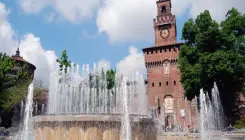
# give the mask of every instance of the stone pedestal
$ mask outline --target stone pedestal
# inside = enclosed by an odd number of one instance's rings
[[[35,139],[38,140],[123,140],[123,138],[120,131],[123,124],[121,122],[121,115],[82,115],[78,116],[70,115],[65,115],[63,116],[37,116],[32,119],[34,126]],[[130,116],[131,120],[132,140],[157,140],[157,133],[154,122],[150,119],[144,116]]]

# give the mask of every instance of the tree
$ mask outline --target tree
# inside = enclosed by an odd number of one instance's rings
[[[115,87],[115,78],[116,70],[115,72],[112,68],[110,71],[109,69],[106,73],[107,83],[107,89],[111,89]]]
[[[4,127],[8,127],[11,126],[11,118],[13,114],[13,108],[18,105],[19,105],[20,101],[23,100],[27,93],[29,84],[30,84],[32,80],[31,75],[29,75],[28,69],[28,65],[25,63],[18,63],[10,57],[5,54],[1,53],[0,54],[0,115],[2,118],[2,123]]]
[[[100,74],[96,74],[90,73],[89,75],[89,79],[90,87],[99,88],[100,85],[100,88],[104,89],[106,87],[103,86],[105,86],[102,82],[101,84],[100,81],[105,81],[107,85],[106,85],[107,87],[106,88],[109,90],[115,87],[115,77],[116,71],[115,71],[112,69],[106,71],[106,74],[102,68],[102,70]]]
[[[66,74],[67,72],[67,68],[70,67],[71,67],[71,61],[68,60],[68,57],[67,52],[65,49],[63,52],[62,50],[62,54],[61,58],[56,60],[60,65],[59,64],[61,72],[63,69],[64,67],[65,69],[64,70]]]
[[[245,15],[240,14],[236,9],[233,8],[227,12],[226,19],[220,23],[220,24],[213,20],[210,14],[207,10],[200,14],[195,20],[189,19],[184,25],[182,32],[182,37],[186,42],[181,48],[179,56],[179,67],[181,74],[181,81],[185,90],[184,95],[190,100],[199,95],[199,91],[202,87],[206,91],[210,92],[213,87],[213,83],[216,82],[221,94],[221,100],[224,108],[224,112],[227,117],[231,118],[236,115],[237,107],[237,101],[241,93],[244,93],[245,71],[245,24]]]
[[[8,56],[7,55],[0,52],[0,92],[5,88],[6,84],[6,81],[7,83],[10,79],[7,74],[10,72],[14,65],[14,61]]]

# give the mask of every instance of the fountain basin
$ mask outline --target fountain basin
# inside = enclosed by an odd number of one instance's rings
[[[60,116],[55,115],[37,116],[32,118],[31,121],[34,126],[35,139],[38,140],[122,140],[120,131],[123,124],[121,123],[122,115],[120,114],[107,115],[105,114],[84,114],[80,115],[58,115]],[[147,116],[141,115],[130,115],[131,123],[130,121],[132,133],[132,140],[157,140],[157,133],[154,121]]]

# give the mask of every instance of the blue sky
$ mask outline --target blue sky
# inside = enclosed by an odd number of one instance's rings
[[[37,36],[41,38],[41,42],[43,47],[47,50],[55,50],[56,54],[60,56],[62,50],[67,49],[69,54],[69,58],[73,61],[80,64],[92,64],[98,61],[103,58],[110,61],[113,67],[115,67],[115,64],[128,55],[128,48],[132,45],[136,47],[140,50],[145,47],[154,45],[154,40],[153,35],[151,40],[141,41],[126,41],[122,42],[110,43],[106,34],[97,34],[98,30],[95,18],[89,19],[82,23],[76,24],[71,23],[66,21],[59,21],[50,23],[44,19],[46,10],[37,15],[30,15],[25,13],[19,6],[16,1],[12,0],[1,0],[11,11],[9,17],[9,21],[16,32],[21,36],[25,34],[30,32]],[[181,33],[181,29],[184,23],[188,18],[187,14],[181,16],[177,16],[178,40],[180,40]],[[151,17],[149,20],[152,21]],[[153,33],[153,27],[152,30]]]
[[[96,63],[102,60],[106,60],[110,62],[112,68],[115,68],[117,63],[121,63],[126,70],[129,67],[144,69],[144,64],[143,59],[142,48],[154,45],[154,33],[152,21],[156,14],[156,0],[126,0],[122,1],[114,0],[60,0],[0,0],[0,25],[0,29],[7,29],[6,33],[0,37],[0,51],[9,51],[11,55],[17,46],[17,42],[16,35],[21,37],[20,49],[24,58],[39,67],[36,72],[42,78],[44,70],[50,72],[56,57],[60,57],[62,50],[67,49],[70,60],[76,63],[83,64],[90,64]],[[186,1],[180,0],[172,0],[172,10],[177,18],[177,23],[178,41],[181,41],[181,32],[184,22],[190,18],[195,17],[206,9],[210,10],[213,17],[219,21],[223,19],[225,14],[230,7],[235,7],[244,13],[245,11],[241,3],[245,3],[240,0],[222,0],[222,4],[219,0],[190,0]]]

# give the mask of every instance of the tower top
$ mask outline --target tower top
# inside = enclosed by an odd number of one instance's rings
[[[20,46],[20,37],[18,40],[18,46],[15,56],[20,57],[19,44]]]
[[[18,46],[15,56],[20,56],[20,53],[19,48]]]
[[[158,13],[157,16],[171,15],[172,14],[171,11],[172,5],[171,4],[171,0],[159,0],[156,2],[157,4]]]
[[[171,4],[171,0],[157,0],[156,5],[157,3],[157,15],[155,19],[153,20],[153,24],[155,31],[155,44],[156,46],[160,46],[165,45],[172,44],[176,43],[176,34],[177,36],[176,27],[176,19],[171,10],[172,6]]]
[[[170,8],[172,8],[171,1],[172,0],[157,0],[157,3],[169,2],[170,4]]]

